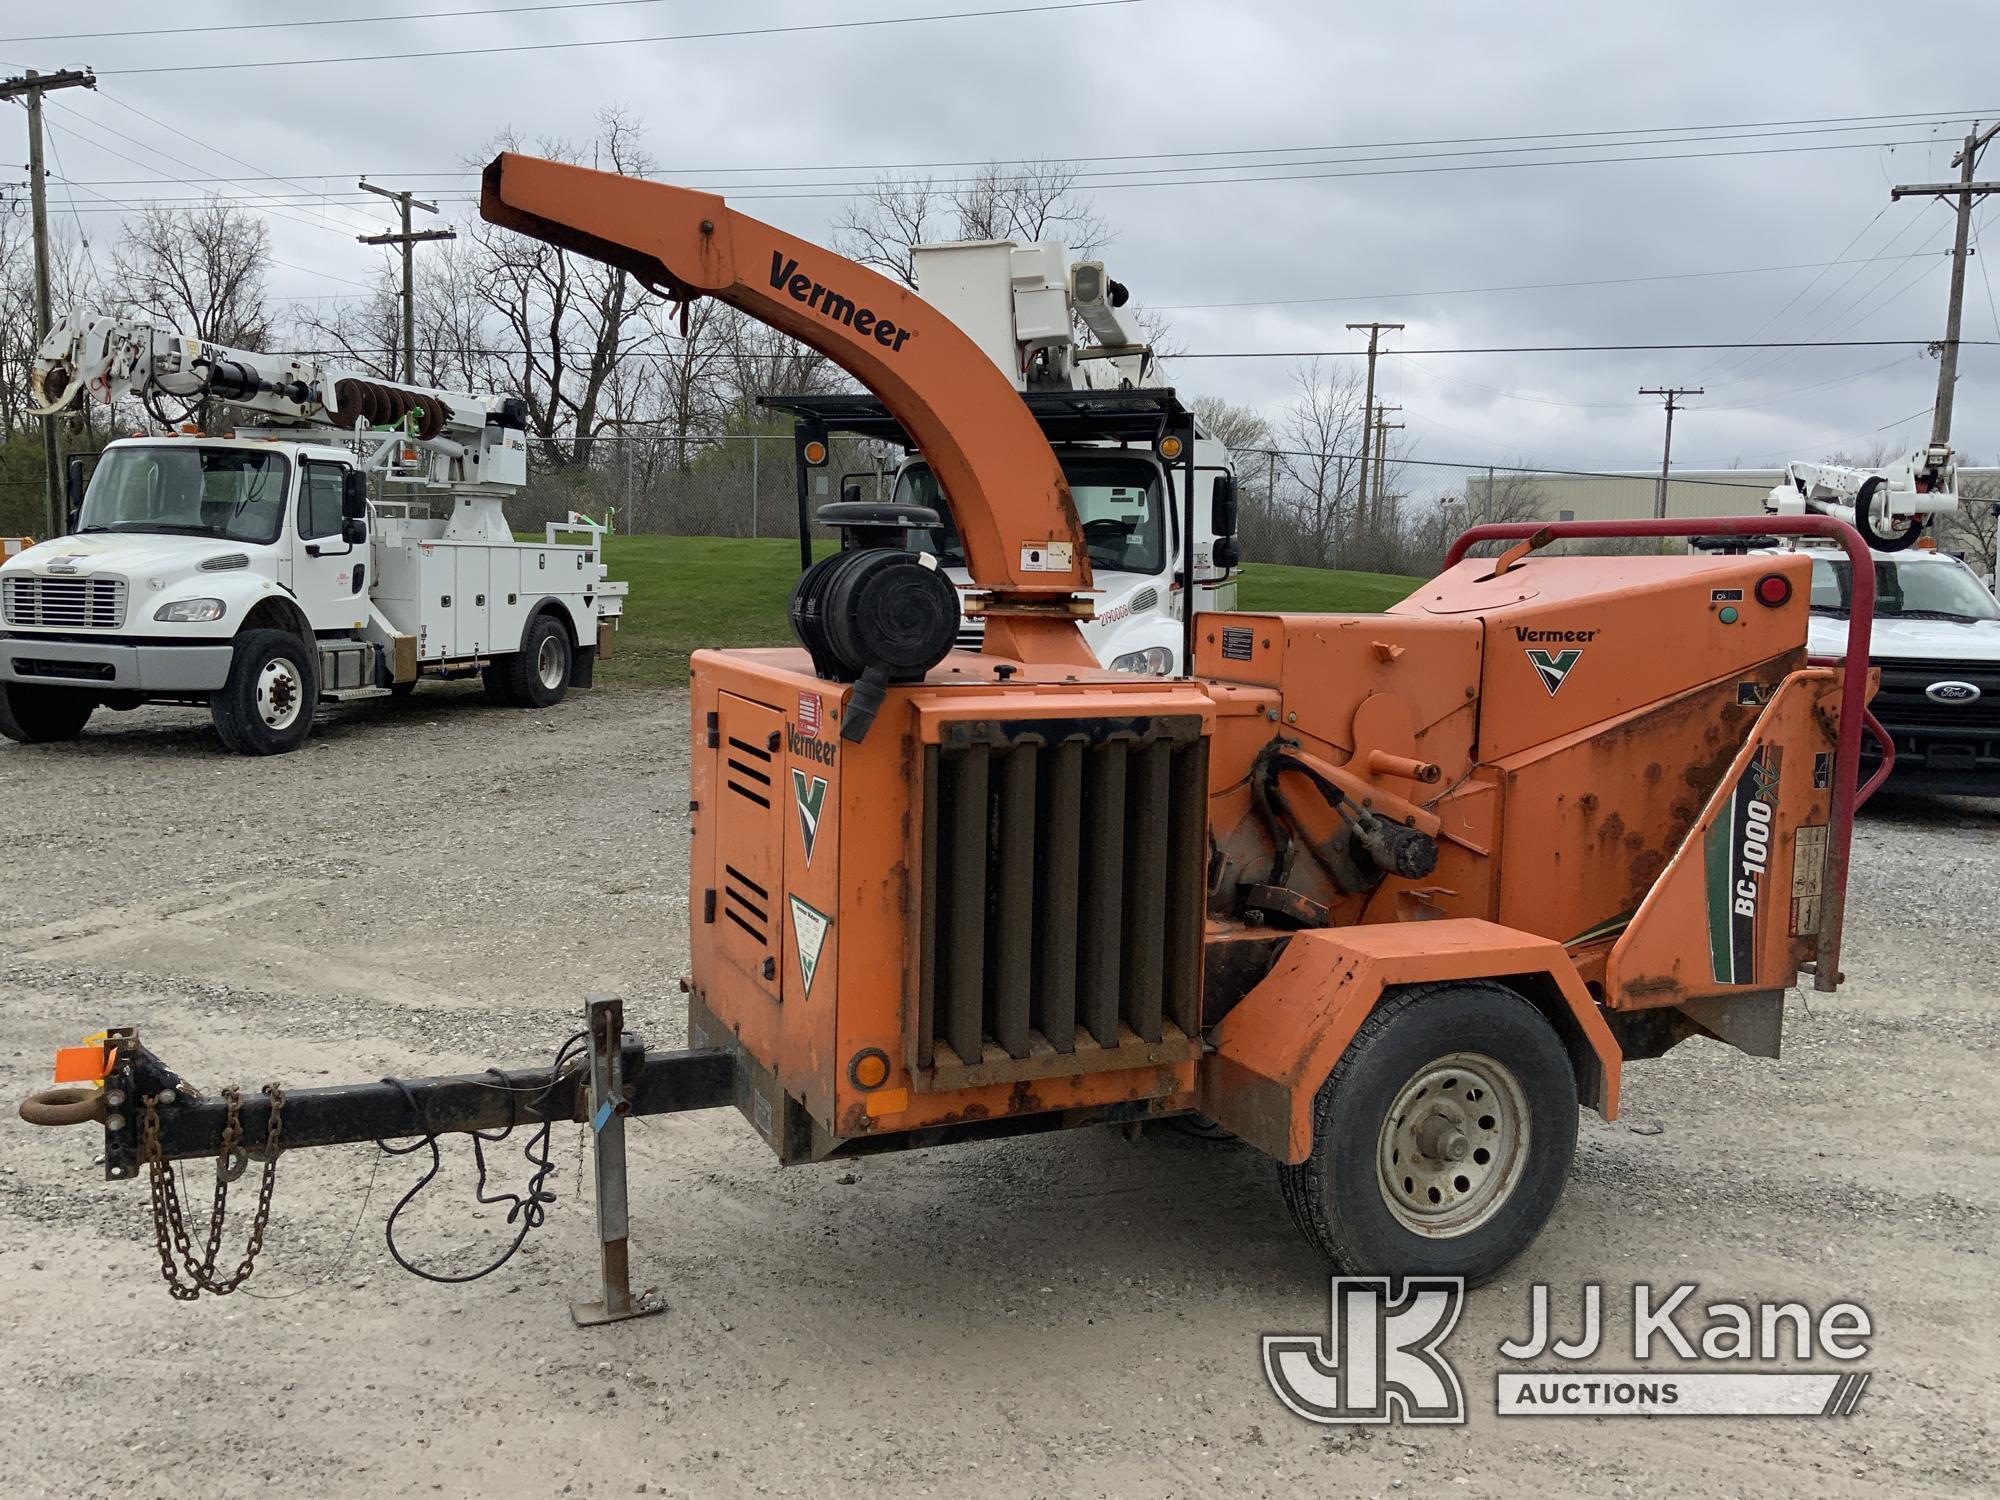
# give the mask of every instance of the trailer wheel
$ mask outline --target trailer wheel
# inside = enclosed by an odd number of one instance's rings
[[[84,690],[17,683],[0,685],[0,735],[23,744],[59,742],[77,737],[100,701]]]
[[[569,688],[573,666],[573,652],[567,632],[553,614],[543,613],[531,620],[524,633],[521,649],[496,666],[503,679],[509,702],[522,707],[549,707],[561,701]]]
[[[1566,1049],[1547,1019],[1518,993],[1494,982],[1475,981],[1411,986],[1389,995],[1372,1013],[1315,1097],[1313,1146],[1306,1162],[1280,1165],[1281,1188],[1295,1222],[1331,1262],[1346,1274],[1459,1276],[1476,1285],[1498,1273],[1534,1240],[1556,1207],[1574,1156],[1578,1111],[1575,1077]]]
[[[247,629],[234,641],[231,667],[225,685],[210,697],[211,715],[220,737],[229,749],[246,755],[268,755],[288,752],[302,743],[312,728],[318,697],[317,654],[307,642],[289,632],[273,629]]]

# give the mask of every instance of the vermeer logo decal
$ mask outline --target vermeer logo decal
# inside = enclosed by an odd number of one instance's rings
[[[892,352],[900,351],[913,331],[899,327],[890,319],[817,282],[810,276],[800,272],[798,261],[773,251],[770,278],[771,288],[781,290],[831,321],[852,329],[858,335],[869,337]]]
[[[1583,655],[1582,650],[1573,648],[1558,652],[1536,649],[1527,650],[1526,655],[1550,695],[1555,696]]]
[[[828,784],[824,777],[813,777],[809,786],[804,771],[793,769],[791,773],[794,787],[806,862],[809,869],[811,863]]]

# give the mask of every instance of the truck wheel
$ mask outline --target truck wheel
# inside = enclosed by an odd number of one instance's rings
[[[1490,981],[1413,985],[1390,994],[1371,1014],[1314,1098],[1312,1153],[1300,1165],[1280,1164],[1281,1187],[1295,1223],[1344,1274],[1456,1276],[1476,1285],[1498,1273],[1531,1243],[1554,1211],[1574,1156],[1578,1109],[1574,1070],[1564,1046],[1547,1019],[1517,992]]]
[[[46,743],[73,739],[79,734],[99,703],[86,691],[11,682],[0,687],[0,735],[23,744]]]
[[[548,707],[561,701],[569,688],[574,656],[568,636],[560,622],[552,615],[544,613],[531,621],[524,634],[522,648],[499,665],[512,703],[524,707]]]
[[[226,747],[247,756],[287,753],[303,742],[313,725],[318,695],[316,651],[300,637],[274,628],[244,630],[234,641],[232,662],[225,685],[210,698],[212,719]]]

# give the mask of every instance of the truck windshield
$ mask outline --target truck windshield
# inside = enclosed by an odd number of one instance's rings
[[[1946,562],[1913,562],[1905,564],[1878,560],[1874,565],[1876,596],[1874,616],[1972,620],[2000,618],[2000,604],[1970,572]],[[1811,610],[1842,615],[1849,613],[1852,578],[1851,564],[1845,560],[1813,560]]]
[[[1158,466],[1148,457],[1110,452],[1103,454],[1064,454],[1060,458],[1082,525],[1092,567],[1096,571],[1158,574],[1165,565],[1167,542],[1163,490]],[[965,567],[964,548],[936,479],[926,463],[908,464],[897,479],[895,502],[935,508],[943,519],[942,527],[915,534],[918,549],[934,553],[946,566]]]
[[[249,543],[269,544],[277,539],[284,518],[289,462],[277,452],[165,444],[107,450],[94,472],[81,509],[78,532],[128,532],[204,536]]]

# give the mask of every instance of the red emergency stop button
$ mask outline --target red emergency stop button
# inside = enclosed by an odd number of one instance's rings
[[[1765,575],[1755,586],[1755,596],[1761,604],[1770,607],[1782,606],[1791,598],[1793,590],[1790,582],[1785,576],[1773,573]]]

